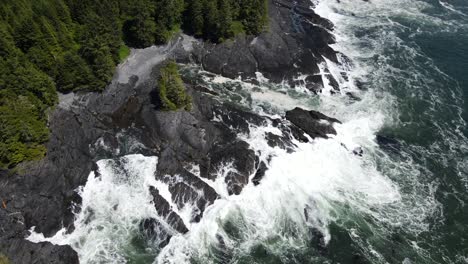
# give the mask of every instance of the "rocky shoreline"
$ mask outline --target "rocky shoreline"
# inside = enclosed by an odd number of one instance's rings
[[[270,0],[269,4],[270,30],[256,37],[241,36],[221,44],[204,43],[185,35],[180,35],[166,46],[134,51],[128,60],[118,68],[113,81],[103,93],[67,94],[50,116],[51,137],[47,144],[48,154],[42,161],[20,165],[17,171],[0,171],[0,197],[2,204],[0,211],[0,251],[14,263],[79,263],[77,254],[68,246],[59,246],[46,242],[37,244],[26,240],[31,227],[48,237],[65,227],[69,233],[73,231],[74,211],[79,210],[80,198],[75,189],[85,184],[90,172],[97,170],[96,161],[106,158],[114,158],[136,153],[158,156],[159,160],[155,177],[168,185],[174,201],[180,206],[188,202],[195,202],[198,210],[191,220],[197,223],[203,216],[203,211],[220,196],[214,189],[187,170],[186,164],[193,163],[200,164],[200,176],[209,179],[217,178],[217,168],[226,161],[232,161],[236,172],[231,172],[226,177],[229,195],[238,195],[248,183],[252,174],[254,184],[259,184],[266,168],[247,142],[240,140],[236,135],[249,132],[249,124],[271,124],[289,136],[268,135],[269,144],[293,151],[294,140],[305,141],[335,133],[331,123],[339,121],[316,112],[294,109],[281,119],[273,119],[243,110],[237,106],[218,100],[216,92],[204,90],[192,83],[185,84],[193,100],[192,111],[158,112],[156,80],[162,63],[167,59],[174,59],[180,63],[191,63],[201,65],[206,71],[232,78],[241,76],[245,79],[254,78],[257,71],[274,82],[287,82],[294,84],[297,75],[306,75],[305,86],[316,93],[323,85],[318,64],[328,60],[337,61],[337,54],[329,45],[334,42],[331,22],[320,17],[311,10],[309,1],[301,0],[294,3],[281,0]],[[163,197],[153,188],[152,193],[159,214],[168,220],[173,229],[181,233],[189,231],[180,217],[166,205]],[[145,219],[140,226],[146,230],[154,230],[158,224],[156,219]],[[175,181],[170,177],[177,174],[183,181]],[[338,89],[337,85],[330,78],[330,85]]]

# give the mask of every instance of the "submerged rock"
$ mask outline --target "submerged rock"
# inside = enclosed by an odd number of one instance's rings
[[[153,218],[144,219],[140,223],[140,232],[149,240],[157,244],[161,248],[167,245],[172,237],[173,236],[178,233],[183,234],[187,233],[189,231],[182,219],[173,209],[167,200],[163,197],[162,197],[157,189],[153,187],[150,187],[150,192],[153,199],[153,203],[156,210],[161,220]]]
[[[166,175],[161,178],[160,179],[166,183],[171,194],[171,199],[181,211],[185,206],[189,205],[193,208],[190,222],[199,222],[206,208],[212,204],[219,198],[219,194],[209,185],[198,177],[191,173],[185,170],[181,170],[173,175]]]
[[[357,156],[358,156],[362,157],[364,152],[365,151],[361,148],[363,147],[355,147],[357,148],[353,149],[352,153]]]
[[[171,231],[170,227],[167,227],[165,223],[163,223],[157,219],[153,218],[149,218],[141,221],[139,225],[139,229],[141,234],[137,237],[142,237],[144,241],[150,241],[154,245],[160,248],[165,247],[170,241],[174,233]]]
[[[389,136],[377,135],[376,138],[377,143],[382,149],[395,153],[399,153],[401,148],[401,143],[397,140]]]

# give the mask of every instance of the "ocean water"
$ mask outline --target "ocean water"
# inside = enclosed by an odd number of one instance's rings
[[[399,140],[399,145],[395,155],[392,148],[383,149],[396,164],[393,169],[384,164],[389,161],[384,159],[381,171],[398,185],[402,200],[409,208],[402,207],[396,210],[407,210],[406,220],[400,221],[389,217],[391,227],[384,232],[377,232],[363,240],[379,255],[378,259],[366,258],[371,263],[467,263],[468,245],[468,210],[467,206],[468,152],[467,129],[468,67],[468,1],[412,1],[398,0],[394,1],[372,1],[368,5],[357,1],[342,1],[342,5],[325,2],[321,13],[334,21],[341,37],[337,44],[352,55],[356,62],[368,68],[366,88],[379,91],[392,97],[390,106],[392,114],[385,117],[388,122],[377,133]],[[345,259],[337,258],[337,262],[348,263]],[[338,243],[337,248],[346,246]]]
[[[327,140],[319,139],[307,144],[296,142],[297,148],[293,154],[268,146],[264,133],[283,133],[271,125],[260,127],[251,125],[250,133],[238,136],[250,144],[264,162],[271,158],[268,171],[259,186],[248,185],[238,197],[227,195],[224,177],[231,168],[228,164],[220,170],[218,180],[206,181],[222,196],[205,213],[200,223],[190,223],[191,204],[179,209],[172,201],[166,185],[152,178],[159,158],[137,154],[98,162],[100,175],[90,174],[87,184],[79,191],[83,199],[82,210],[76,217],[74,233],[66,234],[64,229],[50,239],[33,232],[29,239],[71,245],[78,253],[83,263],[272,263],[468,263],[468,81],[468,0],[372,0],[368,2],[356,0],[323,0],[317,1],[316,12],[335,23],[336,48],[350,59],[341,58],[341,66],[328,61],[319,67],[334,76],[340,84],[341,92],[333,95],[327,86],[320,95],[314,95],[301,86],[293,87],[272,84],[258,74],[259,86],[217,76],[213,77],[192,66],[185,67],[186,74],[196,73],[200,81],[223,94],[224,98],[260,114],[276,117],[296,106],[317,110],[341,120],[342,124],[335,125],[338,135]],[[190,230],[186,235],[176,235],[161,251],[156,248],[157,241],[135,240],[140,220],[150,217],[158,218],[148,190],[149,185],[156,187],[181,216]],[[360,146],[364,151],[363,157],[354,156],[350,150]],[[198,163],[189,168],[195,175],[199,175]]]

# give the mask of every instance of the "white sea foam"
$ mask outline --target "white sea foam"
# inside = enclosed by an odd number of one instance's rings
[[[151,203],[152,198],[149,193],[149,186],[161,187],[154,177],[157,161],[157,157],[145,157],[141,155],[131,155],[115,160],[102,160],[97,162],[99,167],[98,174],[91,172],[85,186],[78,191],[82,199],[81,211],[76,216],[74,233],[66,234],[64,229],[51,238],[44,238],[42,234],[32,233],[28,239],[34,242],[47,241],[62,245],[66,244],[70,245],[78,252],[81,263],[126,263],[126,249],[130,247],[131,241],[137,230],[139,221],[148,218],[159,218],[154,207]],[[164,188],[160,188],[161,194],[165,195]]]

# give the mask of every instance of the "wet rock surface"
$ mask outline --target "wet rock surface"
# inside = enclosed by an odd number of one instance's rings
[[[182,34],[165,47],[152,47],[137,53],[133,59],[120,66],[112,83],[101,93],[78,93],[70,95],[51,114],[49,120],[51,133],[47,155],[43,160],[20,165],[18,173],[2,171],[0,175],[0,250],[15,263],[78,263],[78,257],[70,247],[53,245],[49,243],[33,243],[25,240],[31,227],[48,238],[64,227],[72,233],[74,218],[73,210],[79,210],[80,200],[77,188],[86,184],[89,173],[97,169],[95,161],[137,153],[159,157],[155,178],[168,185],[172,202],[178,208],[172,208],[154,187],[150,191],[158,213],[171,228],[170,232],[155,219],[141,219],[140,228],[150,236],[163,236],[161,247],[167,244],[173,232],[188,233],[188,226],[176,212],[189,203],[196,207],[189,222],[199,222],[206,208],[223,195],[206,183],[216,177],[224,177],[228,195],[239,195],[247,184],[259,185],[268,167],[239,135],[248,134],[252,126],[271,124],[281,131],[281,135],[268,133],[268,145],[294,151],[294,140],[308,142],[305,132],[312,137],[324,137],[335,132],[331,124],[338,121],[315,112],[295,109],[286,114],[287,121],[258,115],[232,104],[221,102],[216,92],[206,93],[206,89],[190,83],[185,84],[193,100],[192,111],[159,112],[157,85],[156,80],[162,62],[168,58],[173,58],[182,63],[199,63],[208,71],[230,77],[244,76],[253,77],[258,70],[273,81],[290,80],[298,74],[318,74],[317,64],[323,61],[323,57],[336,62],[336,53],[327,45],[335,41],[329,32],[333,27],[330,22],[317,16],[309,7],[309,1],[302,0],[292,3],[288,1],[270,0],[270,30],[257,37],[243,36],[219,45],[203,43]],[[309,78],[308,85],[314,87],[323,86],[318,78]],[[230,169],[226,171],[219,171],[228,164]]]
[[[47,242],[39,243],[35,243],[22,239],[29,234],[27,226],[27,221],[20,210],[26,206],[25,204],[24,195],[19,195],[23,197],[18,197],[17,201],[8,203],[4,199],[2,202],[2,208],[0,211],[0,253],[8,256],[10,263],[36,263],[40,264],[55,263],[71,263],[69,264],[79,263],[77,255],[70,246],[57,246]],[[5,170],[0,173],[1,177],[21,177],[18,175],[6,175]]]
[[[294,109],[286,112],[286,119],[309,135],[310,137],[315,138],[319,137],[324,138],[328,138],[328,134],[336,135],[336,131],[333,127],[333,123],[341,123],[340,121],[334,118],[329,117],[319,112],[313,110],[309,111],[299,108]]]

